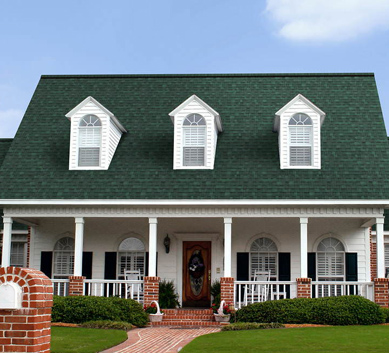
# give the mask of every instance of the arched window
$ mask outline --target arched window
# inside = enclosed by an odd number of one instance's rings
[[[206,123],[204,117],[198,114],[189,114],[185,119],[183,123],[183,166],[205,166],[205,157],[206,135]]]
[[[322,240],[319,244],[317,250],[317,277],[319,281],[343,281],[345,278],[345,249],[342,243],[337,239],[333,237],[329,237]]]
[[[277,260],[278,250],[276,245],[271,239],[264,237],[255,240],[252,244],[250,248],[250,275],[253,280],[256,272],[254,271],[266,272],[270,272],[271,278],[277,279],[278,273],[277,264]]]
[[[83,167],[100,166],[101,135],[101,121],[97,116],[93,115],[86,115],[80,120],[79,129],[79,133],[78,166]]]
[[[312,122],[311,118],[307,115],[302,113],[297,113],[290,118],[289,123],[289,157],[290,166],[312,166]]]
[[[139,270],[141,276],[145,276],[145,247],[142,241],[137,238],[133,237],[129,237],[122,241],[120,245],[118,251],[118,269],[117,274],[120,279],[124,278],[124,271],[129,270],[133,271],[135,270]]]
[[[75,243],[73,238],[69,237],[64,237],[57,241],[54,248],[53,274],[53,278],[58,279],[66,279],[74,274],[74,253]]]

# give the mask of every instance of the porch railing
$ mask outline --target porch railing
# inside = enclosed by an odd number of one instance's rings
[[[297,289],[297,283],[290,281],[235,281],[234,289],[235,307],[240,308],[249,304],[270,300],[274,300],[290,298],[296,297]]]
[[[69,279],[51,279],[53,287],[53,293],[54,295],[63,296],[67,296],[69,293]]]
[[[374,302],[374,287],[373,282],[348,282],[326,281],[313,281],[312,284],[312,297],[316,298],[325,297],[335,296],[352,295],[359,295],[368,299]]]
[[[86,279],[84,282],[84,289],[83,294],[89,296],[99,296],[110,297],[115,296],[128,299],[128,298],[133,299],[139,302],[143,302],[143,280],[100,280]]]

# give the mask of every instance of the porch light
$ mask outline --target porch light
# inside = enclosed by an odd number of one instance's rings
[[[171,241],[168,234],[167,234],[165,238],[164,239],[164,244],[166,252],[167,253],[171,252],[170,251],[170,245]]]

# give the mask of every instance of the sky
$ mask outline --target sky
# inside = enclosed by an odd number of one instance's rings
[[[377,84],[386,125],[389,132],[389,0],[194,0],[190,1],[176,0],[115,0],[105,1],[97,0],[59,1],[33,0],[0,0],[0,138],[14,137],[21,120],[41,75],[46,74],[141,74],[234,73],[375,72]]]

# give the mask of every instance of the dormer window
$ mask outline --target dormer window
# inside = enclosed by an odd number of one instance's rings
[[[81,119],[79,127],[79,139],[78,162],[78,166],[83,167],[95,166],[95,167],[100,165],[101,136],[101,121],[97,116],[93,115],[86,115]]]
[[[206,131],[206,123],[204,117],[199,114],[191,114],[185,118],[183,125],[183,166],[204,166],[205,164]]]
[[[169,114],[174,124],[174,144],[173,169],[213,169],[214,167],[216,150],[218,135],[222,130],[222,126],[221,119],[218,113],[205,102],[195,95],[192,95]]]
[[[299,113],[294,115],[289,121],[289,158],[290,166],[312,166],[312,122],[311,118],[307,114]]]
[[[107,170],[113,158],[122,135],[126,131],[114,114],[92,97],[88,97],[65,115],[71,120],[70,133],[69,164],[69,170]]]
[[[281,169],[321,169],[321,126],[324,120],[326,114],[314,104],[299,93],[298,95],[277,112],[274,120],[273,131],[278,133],[280,165]]]

